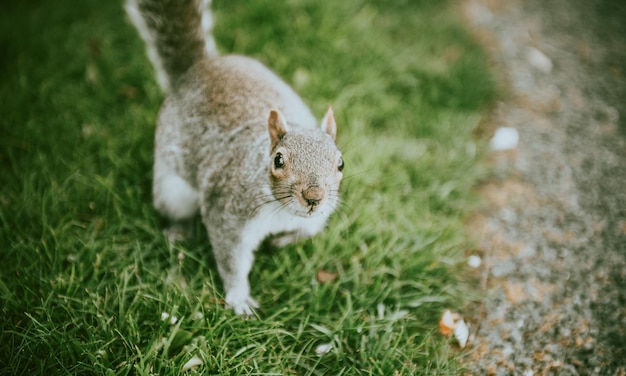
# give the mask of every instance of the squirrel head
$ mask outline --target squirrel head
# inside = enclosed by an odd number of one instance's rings
[[[335,144],[336,132],[336,125],[332,110],[330,107],[321,124],[321,130],[315,129],[301,129],[290,131],[282,114],[276,110],[271,110],[268,119],[268,127],[271,143],[269,172],[270,186],[275,199],[280,202],[282,206],[296,215],[306,217],[321,215],[328,215],[338,206],[339,196],[339,189],[343,174],[344,163],[341,153]]]

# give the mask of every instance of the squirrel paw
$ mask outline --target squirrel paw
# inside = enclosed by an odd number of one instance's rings
[[[311,236],[311,234],[308,234],[302,231],[289,231],[291,232],[286,232],[276,235],[271,238],[270,243],[273,247],[280,249],[289,245],[303,240]]]
[[[226,299],[225,299],[227,307],[233,309],[236,314],[248,317],[253,316],[254,312],[254,309],[259,308],[259,304],[255,300],[249,296],[232,296],[235,294],[227,294]]]
[[[191,226],[187,223],[177,222],[172,224],[163,230],[165,236],[170,244],[180,243],[186,240],[190,237],[192,231]]]

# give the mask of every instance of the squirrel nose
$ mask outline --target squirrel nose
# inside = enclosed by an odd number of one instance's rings
[[[312,186],[302,191],[302,196],[305,202],[310,206],[317,206],[321,202],[324,197],[324,190],[317,186]]]

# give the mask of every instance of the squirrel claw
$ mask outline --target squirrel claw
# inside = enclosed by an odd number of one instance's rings
[[[226,297],[226,305],[233,310],[236,314],[240,316],[249,317],[253,316],[255,312],[254,309],[259,308],[259,304],[252,298],[248,296],[242,299],[235,297]]]

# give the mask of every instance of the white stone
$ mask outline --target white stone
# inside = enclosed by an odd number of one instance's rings
[[[480,257],[476,255],[471,255],[473,256],[469,256],[467,261],[468,265],[469,266],[473,268],[477,268],[481,266],[482,261]]]
[[[553,67],[553,64],[550,58],[541,51],[533,47],[529,47],[526,53],[526,57],[531,66],[544,73],[550,73]]]
[[[516,148],[518,144],[519,140],[519,135],[518,131],[514,128],[510,127],[502,127],[497,129],[493,137],[490,142],[490,149],[494,151],[512,150]]]

